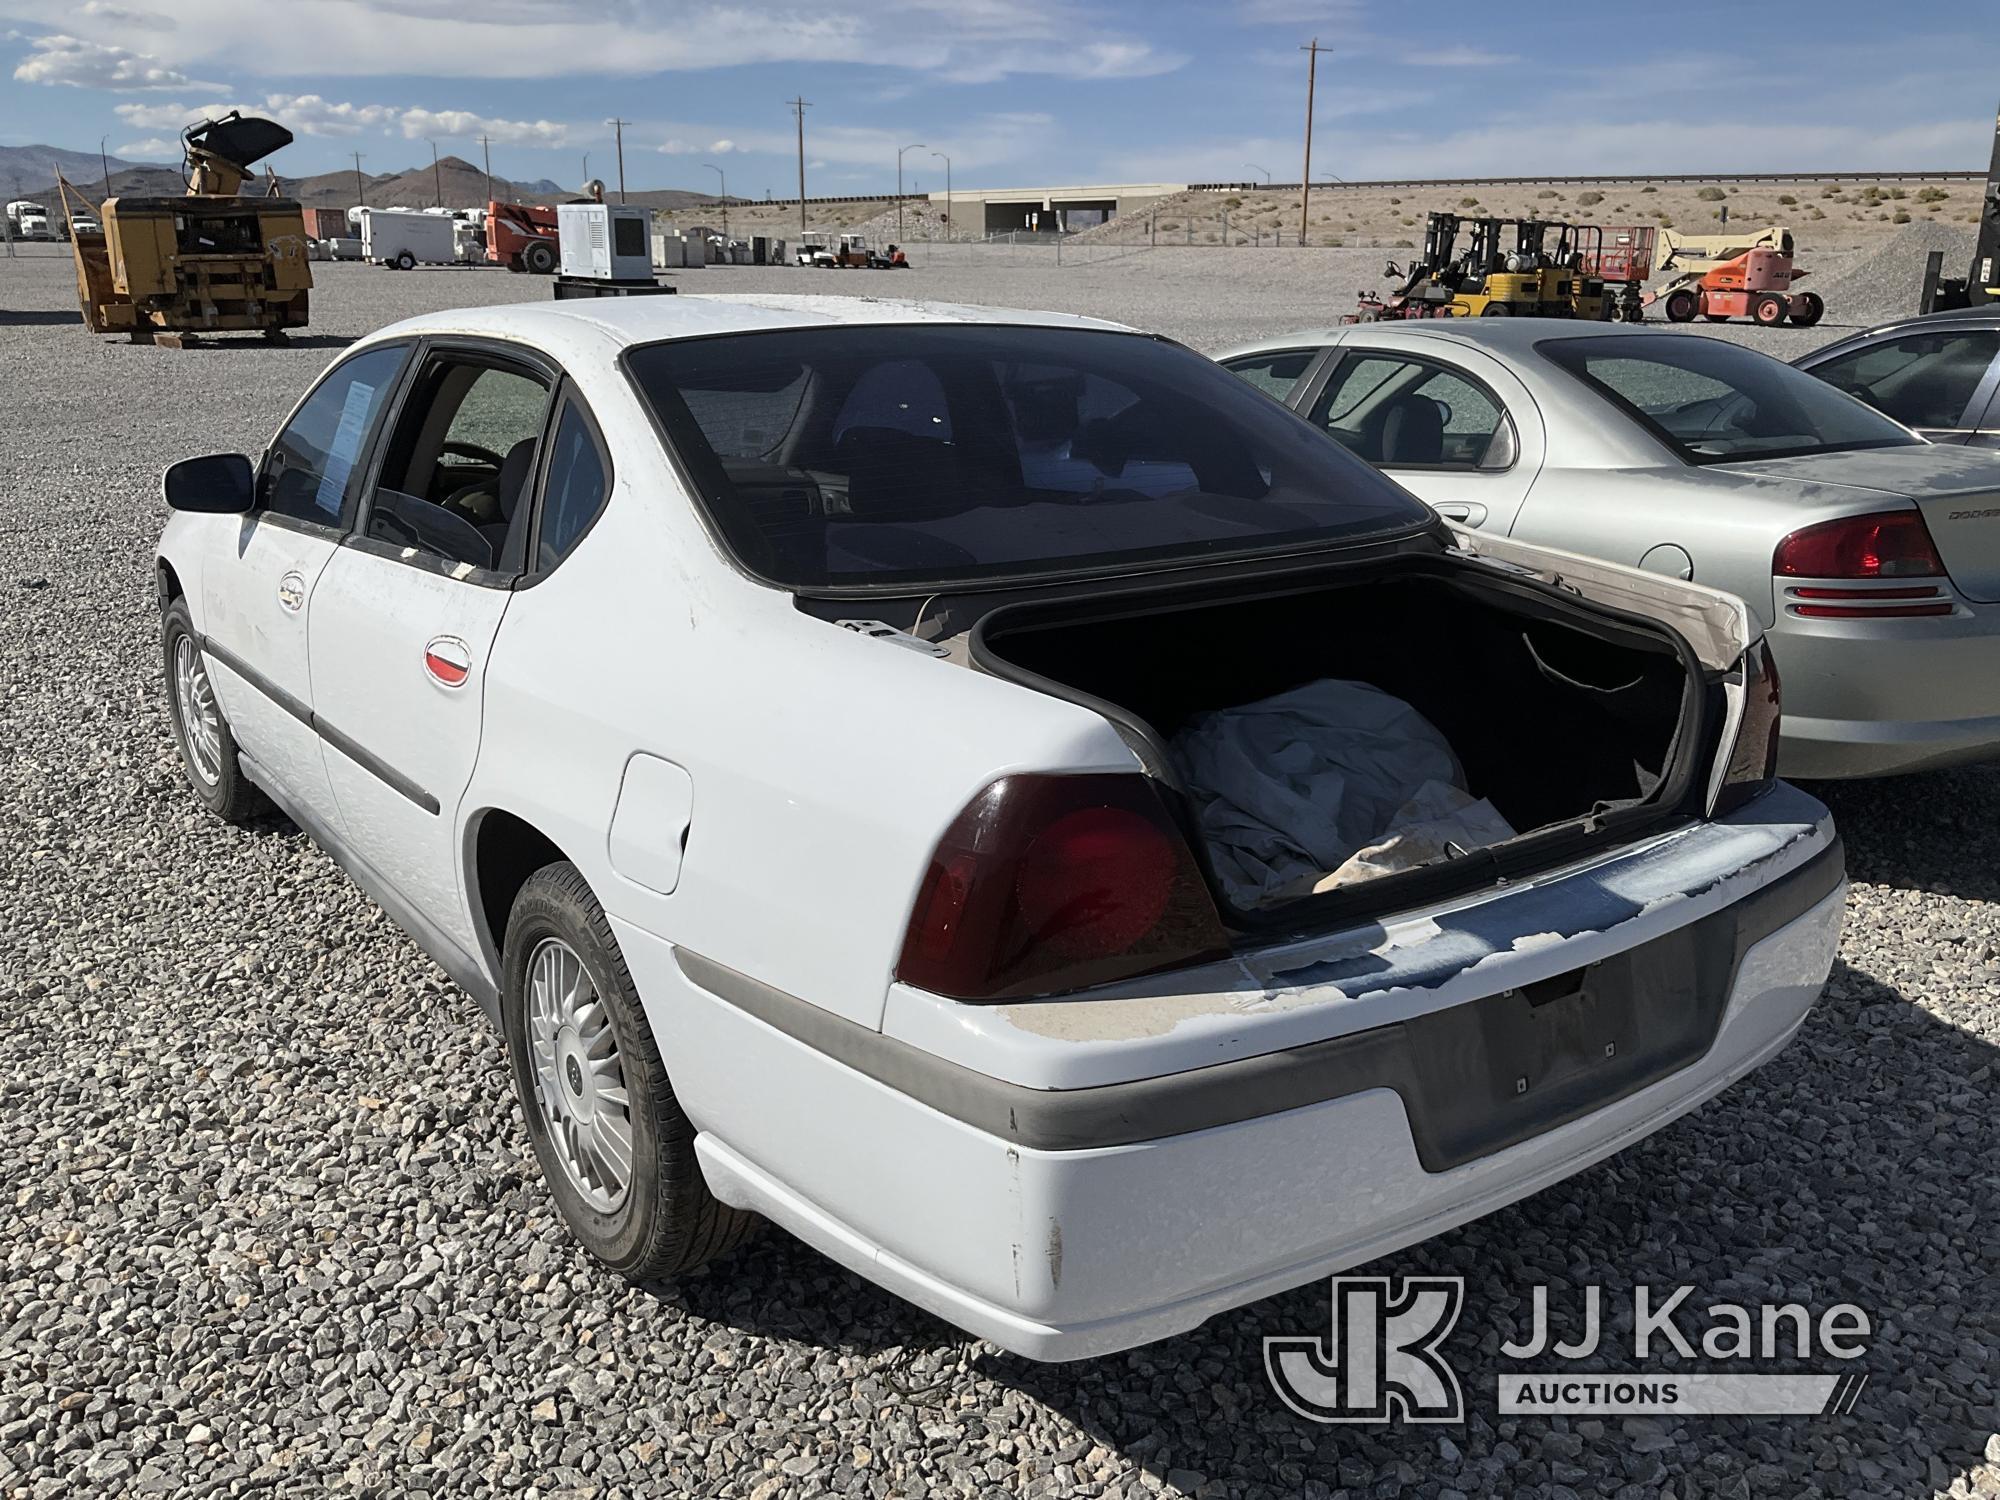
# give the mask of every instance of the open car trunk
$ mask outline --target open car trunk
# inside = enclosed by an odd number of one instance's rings
[[[1408,557],[1307,575],[1202,584],[1199,588],[1002,605],[976,624],[969,649],[978,667],[1095,706],[1117,724],[1176,803],[1221,910],[1240,928],[1296,927],[1353,911],[1387,911],[1548,868],[1679,818],[1696,816],[1721,715],[1720,694],[1683,638],[1665,624],[1456,557]]]

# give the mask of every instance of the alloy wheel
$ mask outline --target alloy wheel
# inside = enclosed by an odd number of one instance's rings
[[[630,1101],[612,1016],[579,954],[559,937],[544,938],[531,953],[527,967],[528,1031],[537,1104],[566,1177],[592,1210],[605,1214],[616,1212],[629,1194],[633,1172],[633,1131]]]
[[[219,782],[221,771],[221,721],[215,698],[202,658],[190,636],[182,633],[174,645],[174,687],[179,718],[191,766],[203,784],[213,787]]]

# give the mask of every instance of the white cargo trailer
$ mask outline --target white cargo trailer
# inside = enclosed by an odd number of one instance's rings
[[[409,269],[420,264],[451,264],[459,260],[455,219],[422,212],[361,207],[358,211],[363,260],[399,269]]]

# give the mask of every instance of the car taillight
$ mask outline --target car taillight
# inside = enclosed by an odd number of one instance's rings
[[[942,836],[919,889],[897,970],[899,980],[956,999],[983,1000],[1056,993],[1225,956],[1229,943],[1188,843],[1145,777],[1121,772],[1066,775],[1026,774],[1001,778],[975,797]]]
[[[1774,554],[1773,570],[1778,576],[1824,579],[1879,579],[1944,576],[1945,569],[1921,515],[1914,510],[1899,510],[1838,519],[1805,527],[1781,539]]]
[[[1743,711],[1715,803],[1715,813],[1720,816],[1747,801],[1775,779],[1779,749],[1781,688],[1778,671],[1767,643],[1761,640],[1744,655]]]

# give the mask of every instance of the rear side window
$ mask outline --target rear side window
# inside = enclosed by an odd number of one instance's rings
[[[1976,390],[2000,349],[2000,329],[1968,329],[1949,332],[1929,331],[1888,339],[1835,356],[1811,367],[1811,374],[1858,398],[1909,427],[1953,430],[1961,425]]]
[[[345,527],[351,520],[359,492],[358,459],[409,352],[406,344],[371,349],[342,363],[317,386],[267,451],[260,479],[260,507],[268,513],[329,527]]]
[[[543,490],[540,534],[536,557],[536,571],[547,572],[559,564],[585,533],[601,509],[609,489],[609,474],[591,426],[574,401],[566,403],[555,435]]]
[[[1254,387],[1282,401],[1287,399],[1316,358],[1318,351],[1309,349],[1252,355],[1226,362],[1224,367]]]
[[[1348,356],[1315,402],[1309,419],[1359,456],[1381,467],[1455,470],[1504,469],[1512,464],[1517,448],[1513,427],[1497,398],[1470,377],[1430,361],[1375,354]]]

